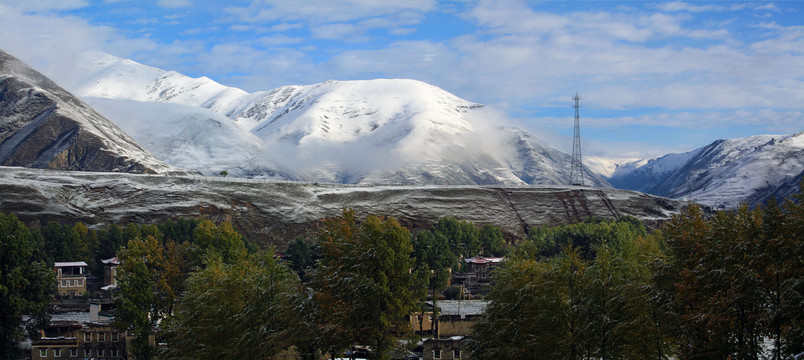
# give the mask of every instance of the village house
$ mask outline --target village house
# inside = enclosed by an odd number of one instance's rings
[[[505,259],[501,257],[480,257],[479,256],[470,258],[464,260],[468,265],[468,269],[467,274],[474,275],[467,278],[467,283],[464,285],[485,284],[490,284],[492,280],[492,271]]]
[[[82,261],[76,261],[72,262],[55,262],[54,269],[56,272],[58,294],[62,296],[71,296],[69,297],[83,296],[87,288],[87,264]]]
[[[93,358],[115,360],[128,358],[127,350],[127,339],[125,332],[114,329],[109,321],[51,321],[48,327],[41,331],[41,337],[32,341],[31,358],[35,360],[51,360],[55,359],[74,360]]]
[[[471,359],[471,355],[469,349],[469,339],[464,336],[453,336],[453,337],[442,339],[426,339],[423,344],[423,349],[422,358],[425,360],[452,360],[456,359],[467,360]]]

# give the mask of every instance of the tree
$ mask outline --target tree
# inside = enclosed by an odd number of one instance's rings
[[[435,232],[424,231],[417,234],[413,242],[413,255],[415,259],[415,265],[418,276],[423,278],[426,283],[426,288],[431,291],[433,304],[433,318],[437,320],[438,314],[438,308],[436,303],[438,298],[437,293],[445,287],[451,274],[449,269],[456,264],[457,258],[455,254],[451,251],[449,241],[443,233],[437,231]],[[431,322],[431,332],[435,331],[436,322]],[[426,310],[423,307],[422,314]],[[419,322],[421,327],[422,322]]]
[[[241,235],[234,229],[230,223],[224,222],[218,225],[209,220],[203,220],[193,229],[193,240],[188,249],[188,256],[190,260],[190,264],[194,266],[201,266],[205,258],[215,255],[220,257],[226,263],[234,263],[245,258],[247,254],[245,241]]]
[[[287,349],[303,334],[299,333],[301,318],[295,307],[297,298],[302,294],[298,278],[285,266],[276,262],[271,251],[254,255],[233,264],[226,264],[218,257],[212,258],[206,268],[192,274],[187,280],[187,290],[177,308],[174,316],[167,321],[167,339],[168,349],[164,357],[171,359],[252,359],[265,358],[267,354],[275,354]]]
[[[476,342],[473,357],[479,359],[531,359],[535,357],[549,359],[617,359],[628,358],[645,359],[666,358],[670,353],[666,351],[668,336],[657,306],[650,302],[649,284],[652,272],[649,264],[663,257],[655,239],[645,239],[641,228],[622,223],[604,221],[540,229],[539,235],[516,248],[495,272],[495,282],[487,298],[490,302],[484,314],[474,328]],[[552,254],[558,244],[564,244],[557,254]],[[583,236],[567,236],[574,232]]]
[[[492,256],[497,257],[505,255],[505,246],[506,244],[501,229],[498,227],[490,225],[485,225],[480,228],[479,234],[479,238],[483,251],[483,256]]]
[[[147,360],[153,358],[154,352],[150,340],[159,321],[169,313],[175,299],[171,297],[174,293],[170,286],[170,281],[165,270],[166,262],[162,245],[151,235],[143,239],[137,238],[128,242],[127,246],[118,255],[121,263],[118,268],[117,277],[118,288],[121,296],[116,303],[116,313],[115,322],[118,327],[132,331],[136,337],[132,342],[132,353],[137,360]]]
[[[55,289],[55,277],[51,267],[40,259],[35,258],[36,253],[41,253],[28,228],[13,215],[0,214],[0,358],[7,359],[19,357],[18,345],[22,338],[22,314],[31,314],[31,321],[26,325],[30,330],[47,324],[46,308]]]
[[[319,236],[321,254],[315,274],[314,287],[314,297],[320,307],[323,351],[331,351],[332,355],[354,344],[370,345],[377,359],[388,359],[397,335],[411,332],[404,316],[412,314],[419,303],[421,293],[412,273],[413,262],[410,256],[412,249],[409,232],[392,218],[382,220],[372,215],[359,222],[353,211],[345,209],[340,217],[328,219]]]
[[[224,177],[228,176],[229,172],[228,174],[228,171],[224,170],[219,173],[222,177]]]
[[[315,263],[319,256],[314,245],[306,241],[302,237],[297,237],[289,244],[285,253],[285,257],[289,264],[290,269],[297,273],[301,280],[305,282],[309,280],[309,275],[313,270]]]

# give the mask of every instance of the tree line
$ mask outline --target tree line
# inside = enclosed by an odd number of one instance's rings
[[[97,260],[117,255],[120,259],[116,323],[136,336],[130,347],[137,359],[261,358],[295,348],[305,359],[340,354],[357,344],[371,346],[376,358],[388,359],[401,338],[411,337],[405,316],[420,310],[428,293],[434,300],[445,286],[450,270],[458,270],[469,256],[507,256],[496,273],[486,312],[473,331],[475,359],[629,359],[634,358],[733,359],[786,358],[804,351],[804,191],[784,203],[707,214],[692,204],[657,231],[648,232],[636,218],[625,217],[615,220],[590,219],[582,223],[532,229],[527,239],[516,245],[507,245],[499,228],[448,218],[440,219],[432,228],[412,234],[392,218],[358,217],[352,209],[325,221],[314,239],[297,238],[288,245],[284,262],[278,259],[273,248],[259,250],[228,223],[215,224],[207,220],[186,219],[151,225],[111,226],[95,231],[79,223],[69,226],[51,223],[41,229],[27,227],[11,215],[0,215],[2,320],[0,357],[6,358],[23,334],[18,320],[23,313],[33,314],[28,329],[45,324],[44,304],[53,289],[52,261],[84,259]],[[149,337],[154,335],[163,346],[153,347]]]
[[[473,358],[486,359],[787,359],[804,353],[804,184],[802,192],[780,205],[773,201],[754,209],[743,206],[733,211],[719,211],[710,216],[694,205],[690,205],[656,232],[648,233],[636,219],[625,218],[615,221],[590,220],[584,223],[536,229],[527,240],[515,248],[495,275],[496,282],[488,298],[490,302],[482,319],[475,327]]]

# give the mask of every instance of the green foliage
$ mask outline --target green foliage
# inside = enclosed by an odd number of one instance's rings
[[[223,263],[220,257],[212,259],[206,268],[192,274],[187,280],[187,289],[173,317],[168,320],[166,338],[169,345],[168,351],[161,357],[169,359],[252,359],[263,358],[268,354],[276,354],[294,344],[294,339],[304,335],[299,333],[302,314],[298,313],[295,308],[299,297],[307,295],[300,291],[299,280],[289,269],[275,261],[271,252],[254,255],[232,264]]]
[[[289,244],[285,253],[285,258],[289,263],[289,267],[305,282],[310,279],[310,275],[313,270],[315,263],[319,256],[316,246],[306,241],[302,237],[298,237]]]
[[[647,232],[639,220],[631,217],[623,217],[615,221],[606,221],[594,218],[582,223],[553,227],[540,227],[533,230],[530,235],[526,250],[541,258],[548,258],[560,254],[565,247],[569,245],[578,250],[582,258],[586,260],[594,259],[598,248],[602,246],[611,248],[618,251],[622,250],[623,244],[636,236],[646,236]]]
[[[480,322],[475,327],[476,348],[472,358],[485,359],[534,359],[579,359],[584,358],[617,359],[625,358],[650,359],[667,357],[668,337],[658,318],[658,307],[650,301],[649,285],[651,272],[649,264],[664,257],[655,239],[643,237],[644,229],[629,222],[596,221],[588,223],[540,229],[538,234],[515,251],[495,272],[495,283],[487,299],[491,300]],[[553,248],[563,245],[558,251]]]
[[[377,358],[387,359],[395,342],[396,336],[410,331],[404,317],[412,313],[419,303],[421,292],[410,271],[413,266],[410,233],[393,218],[382,220],[372,215],[359,222],[352,210],[344,210],[342,216],[327,220],[319,236],[321,255],[313,283],[315,292],[314,297],[320,308],[321,319],[320,330],[322,337],[321,345],[324,350],[342,350],[353,344],[362,344],[371,346]]]
[[[116,303],[116,313],[115,322],[118,327],[132,331],[135,337],[132,343],[132,352],[137,360],[153,359],[154,351],[149,340],[158,322],[167,315],[175,300],[166,271],[167,262],[162,245],[151,235],[143,239],[136,238],[128,242],[125,248],[118,254],[121,264],[118,268],[117,275],[118,290],[121,296]]]
[[[229,172],[228,174],[228,171],[224,170],[219,173],[219,174],[224,177],[228,176]]]
[[[473,223],[466,221],[460,221],[453,217],[446,217],[438,220],[431,232],[435,233],[439,233],[445,237],[449,242],[450,248],[455,255],[467,258],[475,256],[480,254],[482,250],[479,238],[479,231]]]
[[[22,314],[31,314],[31,320],[26,326],[30,332],[47,323],[47,316],[45,312],[51,296],[55,289],[55,278],[51,267],[47,263],[36,259],[34,255],[42,253],[41,245],[30,232],[28,228],[13,215],[0,214],[0,358],[5,359],[17,358],[19,354],[18,344],[22,339]]]
[[[667,307],[679,321],[675,325],[675,335],[679,340],[679,357],[694,358],[704,355],[719,358],[756,358],[764,355],[763,343],[767,337],[773,341],[770,357],[786,358],[804,351],[801,344],[801,315],[803,307],[800,281],[804,278],[802,236],[802,205],[788,200],[782,208],[772,201],[766,206],[751,210],[745,205],[735,211],[721,211],[711,218],[704,217],[700,209],[692,205],[671,221],[665,229],[666,243],[671,256],[666,264],[659,269],[656,285],[661,291]]]
[[[506,245],[501,228],[490,225],[485,225],[480,228],[479,235],[479,240],[481,244],[483,252],[482,255],[488,257],[499,257],[504,256],[506,251],[505,246]]]
[[[193,241],[188,248],[189,258],[189,262],[194,266],[200,266],[207,259],[216,256],[221,258],[224,263],[234,263],[245,258],[247,254],[245,241],[241,235],[227,222],[216,225],[210,220],[202,220],[195,228],[193,234]]]

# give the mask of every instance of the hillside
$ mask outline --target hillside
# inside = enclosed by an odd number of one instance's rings
[[[67,170],[106,171],[141,173],[171,172],[177,169],[157,159],[116,126],[83,102],[19,60],[0,50],[0,164],[5,165]]]
[[[311,184],[257,180],[100,173],[67,172],[5,167],[0,170],[0,211],[17,214],[25,222],[80,221],[90,225],[133,222],[148,223],[181,217],[203,217],[218,220],[229,220],[245,231],[248,237],[262,244],[272,243],[281,247],[296,236],[309,236],[315,233],[319,219],[340,214],[343,207],[353,207],[359,215],[371,214],[397,217],[403,225],[415,230],[433,224],[441,217],[451,216],[481,224],[493,224],[501,227],[509,239],[521,239],[535,226],[573,222],[593,216],[611,218],[626,215],[637,217],[651,226],[666,220],[684,206],[683,202],[629,191],[605,188],[530,186],[351,186],[340,184]]]

